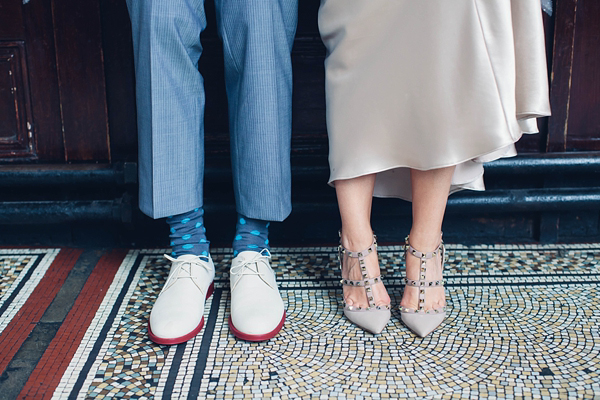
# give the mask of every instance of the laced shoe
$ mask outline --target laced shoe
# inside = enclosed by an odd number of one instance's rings
[[[229,322],[230,329],[235,336],[243,340],[252,341],[264,341],[275,337],[284,324],[286,315],[283,301],[279,293],[274,272],[270,265],[271,255],[268,249],[264,249],[260,252],[250,251],[242,251],[233,259],[230,271],[231,311]]]
[[[183,255],[176,258],[164,255],[172,263],[168,278],[155,303],[151,312],[148,324],[148,330],[149,338],[154,342],[159,344],[170,345],[182,343],[192,338],[200,332],[204,325],[204,310],[205,300],[213,293],[214,287],[213,281],[215,274],[214,264],[210,256]]]

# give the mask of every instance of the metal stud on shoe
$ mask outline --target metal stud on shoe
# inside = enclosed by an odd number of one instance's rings
[[[342,269],[343,263],[343,259],[342,254],[346,255],[351,258],[358,258],[362,279],[361,281],[355,281],[348,279],[342,279],[342,285],[357,287],[355,286],[364,287],[367,294],[368,303],[367,307],[357,306],[347,306],[344,300],[344,314],[349,320],[361,328],[375,334],[381,333],[387,324],[391,316],[390,305],[381,306],[377,306],[373,297],[371,285],[382,282],[381,277],[369,278],[368,272],[365,263],[365,257],[374,252],[377,246],[376,237],[377,236],[373,235],[373,242],[367,249],[357,252],[353,252],[344,248],[340,243],[338,257],[340,261],[340,269]]]
[[[421,337],[425,337],[439,326],[443,321],[446,315],[446,307],[439,308],[428,310],[424,310],[426,289],[434,287],[444,287],[445,280],[430,281],[426,281],[426,261],[434,257],[439,253],[441,255],[442,269],[443,270],[445,259],[445,248],[442,240],[434,251],[427,253],[422,252],[413,248],[410,244],[408,235],[405,243],[405,257],[411,255],[420,259],[421,263],[420,279],[416,281],[405,279],[405,286],[419,286],[419,308],[417,310],[405,307],[400,307],[401,319],[406,326],[417,335]]]

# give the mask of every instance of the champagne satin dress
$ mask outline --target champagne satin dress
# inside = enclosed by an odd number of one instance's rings
[[[410,168],[427,170],[456,165],[451,192],[463,189],[483,190],[483,162],[516,155],[514,144],[525,133],[538,133],[536,118],[549,115],[548,82],[542,14],[539,0],[322,0],[319,15],[319,28],[328,52],[325,63],[326,79],[327,124],[330,146],[330,182],[376,173],[375,196],[411,199]]]

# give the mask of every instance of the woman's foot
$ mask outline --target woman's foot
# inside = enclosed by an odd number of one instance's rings
[[[347,306],[365,308],[369,307],[369,303],[366,292],[364,287],[356,287],[344,285],[343,288],[345,302]],[[357,281],[363,280],[358,258],[350,257],[342,252],[341,257],[342,269],[341,273],[342,279]],[[340,243],[344,248],[353,252],[362,250],[368,248],[373,242],[374,236],[367,236],[363,237],[358,240],[351,240],[342,234]],[[388,305],[392,302],[383,283],[380,279],[379,282],[371,285],[371,289],[376,306],[384,306]],[[375,245],[375,250],[366,256],[364,260],[368,277],[372,278],[380,276],[380,271],[377,252]]]
[[[444,287],[433,287],[428,289],[424,307],[425,311],[442,308],[446,306]],[[436,255],[435,257],[426,261],[426,275],[425,280],[430,281],[439,281],[443,279],[440,255]],[[401,307],[415,309],[419,309],[419,288],[406,285],[401,302]],[[420,271],[420,260],[410,258],[406,259],[406,275],[408,280],[418,280]]]
[[[339,253],[342,271],[342,283],[344,290],[344,315],[353,323],[363,329],[375,334],[381,333],[389,321],[391,314],[391,309],[389,297],[382,282],[377,261],[376,242],[374,234],[370,244],[359,250],[353,251],[343,245],[347,244],[353,250],[355,244],[362,245],[362,243],[341,239]]]
[[[445,291],[443,286],[427,288],[424,307],[425,311],[442,308],[446,306]],[[439,281],[443,280],[442,261],[442,252],[438,252],[432,258],[425,261],[426,270],[425,281]],[[419,309],[419,288],[407,285],[404,290],[403,296],[401,302],[401,307],[412,309]],[[408,255],[406,257],[406,279],[416,281],[420,279],[421,261],[419,258]],[[428,248],[423,248],[418,245],[413,243],[412,236],[410,244],[415,248],[423,252],[431,252],[436,250],[439,245]]]
[[[406,268],[407,274],[406,283],[400,307],[402,320],[407,327],[420,337],[425,337],[439,326],[444,321],[446,305],[443,278],[443,267],[445,255],[445,249],[441,240],[437,246],[426,245],[419,248],[407,237],[405,250]]]

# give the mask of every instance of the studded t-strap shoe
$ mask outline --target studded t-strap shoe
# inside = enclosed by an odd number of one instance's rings
[[[365,330],[375,334],[381,333],[387,324],[391,316],[390,305],[377,306],[372,291],[372,286],[382,282],[381,276],[370,278],[366,269],[365,258],[370,254],[376,251],[377,244],[375,235],[373,235],[373,242],[367,249],[357,252],[353,252],[346,249],[340,243],[338,255],[340,266],[342,270],[344,254],[349,257],[358,259],[358,264],[361,270],[362,280],[351,280],[342,276],[341,284],[345,286],[360,287],[365,287],[366,296],[368,301],[368,306],[364,307],[352,305],[347,305],[344,298],[344,314],[350,321]]]
[[[445,248],[442,240],[434,251],[425,253],[415,249],[409,244],[409,237],[407,237],[405,247],[405,258],[412,256],[420,259],[420,279],[416,280],[412,280],[405,278],[405,282],[406,287],[410,286],[419,288],[419,301],[418,309],[414,309],[400,306],[401,316],[402,321],[412,332],[421,337],[425,337],[437,328],[443,321],[446,315],[446,306],[429,310],[425,310],[425,296],[428,289],[436,287],[444,287],[444,280],[426,281],[427,260],[434,258],[439,254],[441,258],[441,267],[443,272],[445,257]]]

